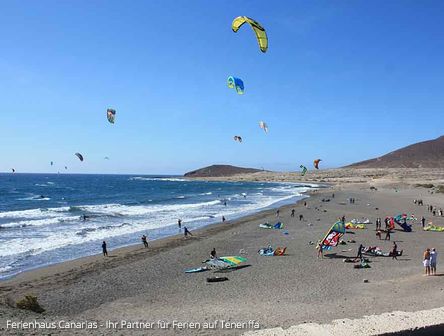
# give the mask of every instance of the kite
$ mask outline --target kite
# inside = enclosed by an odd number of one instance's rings
[[[53,162],[52,160],[50,163],[52,167],[54,163]]]
[[[79,153],[75,153],[75,154],[79,159],[79,160],[83,162],[84,160],[83,155]]]
[[[251,27],[253,30],[255,34],[261,51],[264,53],[267,51],[268,47],[268,40],[267,35],[265,30],[259,23],[252,19],[245,16],[239,16],[234,19],[232,23],[232,30],[236,33],[244,23],[248,23]]]
[[[225,269],[238,267],[240,263],[247,261],[247,259],[243,257],[239,256],[224,256],[226,257],[221,257],[213,259],[206,260],[205,262],[207,266],[207,268],[212,269]]]
[[[244,93],[244,84],[242,80],[236,77],[230,76],[229,76],[227,80],[227,83],[228,87],[232,89],[235,88],[237,93],[241,95],[242,94]]]
[[[307,170],[307,169],[304,165],[300,165],[301,170],[302,168],[301,175],[302,176],[304,176],[306,174]]]
[[[259,124],[260,128],[264,130],[265,133],[268,133],[268,126],[264,121],[260,121]]]
[[[110,158],[106,156],[106,157],[103,158],[106,160],[110,160]]]
[[[318,169],[319,169],[319,162],[323,160],[319,159],[315,159],[313,163],[315,168]]]
[[[15,169],[13,168],[11,168],[13,174],[14,172],[15,174]]]
[[[67,168],[69,167],[65,166],[65,170],[69,169]]]
[[[237,136],[237,135],[233,137],[234,141],[239,141],[237,142],[242,143],[242,137],[241,136]]]
[[[332,226],[323,239],[320,244],[323,250],[330,250],[332,246],[333,247],[338,245],[339,241],[346,231],[345,224],[341,221],[339,221],[332,225]]]
[[[107,118],[110,123],[114,124],[115,120],[116,111],[113,109],[107,109]]]

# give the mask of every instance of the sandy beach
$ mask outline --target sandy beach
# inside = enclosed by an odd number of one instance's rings
[[[271,328],[287,329],[300,324],[326,324],[338,319],[354,319],[396,311],[413,312],[442,307],[444,293],[440,257],[438,257],[438,276],[423,277],[422,255],[426,247],[435,247],[442,253],[444,233],[422,231],[420,221],[414,222],[413,233],[403,232],[398,226],[391,236],[391,241],[379,240],[375,235],[375,218],[393,216],[403,212],[425,217],[436,225],[444,225],[444,217],[434,217],[427,211],[426,203],[444,208],[444,194],[432,193],[427,189],[398,181],[379,183],[375,191],[368,187],[375,181],[361,175],[360,180],[335,184],[313,193],[306,199],[307,207],[302,202],[280,208],[280,219],[285,225],[284,231],[260,229],[258,225],[265,222],[276,223],[275,210],[266,211],[235,221],[210,226],[194,232],[194,237],[185,239],[180,235],[151,243],[148,250],[141,245],[110,251],[110,257],[92,256],[24,273],[12,279],[1,283],[0,330],[5,335],[32,334],[78,334],[187,335],[239,335],[247,332],[253,334],[260,328],[259,335],[279,335],[278,331],[266,331]],[[317,259],[315,245],[309,244],[322,238],[333,223],[343,215],[349,220],[353,218],[369,218],[371,222],[365,230],[348,230],[343,240],[356,242],[339,246],[326,253],[324,259]],[[201,266],[213,247],[221,255],[241,255],[248,258],[247,267],[215,275],[213,271],[191,274],[183,273],[187,269]],[[369,257],[371,269],[354,269],[352,264],[343,262],[344,257],[355,257],[360,242],[365,246],[378,246],[388,253],[395,241],[404,254],[396,260],[386,257]],[[64,330],[60,328],[45,330],[33,329],[31,333],[7,327],[7,320],[18,321],[98,321],[97,327]],[[35,294],[47,312],[38,314],[10,307],[11,303],[29,293]],[[258,255],[257,250],[268,245],[288,247],[286,255],[281,257],[266,257]],[[396,314],[387,314],[381,319],[399,330],[412,327]],[[229,281],[208,284],[205,278],[216,275],[228,277]],[[362,335],[383,334],[383,330],[374,325],[362,331]],[[143,328],[129,328],[121,322],[142,321],[146,323]],[[436,319],[436,324],[444,323],[443,311],[438,309],[431,313]],[[423,199],[424,206],[415,205],[413,199]],[[296,217],[289,217],[292,208],[296,209]],[[348,198],[356,198],[354,205],[348,202]],[[317,177],[317,182],[332,182]],[[291,334],[305,334],[295,329]],[[345,328],[353,323],[343,322]],[[111,327],[107,321],[116,322]],[[300,213],[305,218],[299,221]]]

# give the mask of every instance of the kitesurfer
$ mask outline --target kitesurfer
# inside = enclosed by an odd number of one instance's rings
[[[144,234],[141,238],[141,239],[143,243],[145,248],[148,248],[147,236],[145,235]]]
[[[104,256],[108,256],[107,247],[107,245],[105,241],[103,241],[102,246],[103,254]]]
[[[323,258],[323,246],[320,240],[319,239],[316,247],[317,250],[318,248],[318,251],[317,258],[321,258],[319,257]]]
[[[184,237],[186,238],[188,235],[193,236],[186,226],[184,226]]]
[[[213,249],[210,253],[210,259],[216,259],[217,257],[216,250],[214,247]]]

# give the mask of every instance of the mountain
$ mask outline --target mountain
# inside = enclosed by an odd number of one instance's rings
[[[352,164],[346,167],[359,168],[444,168],[444,135],[436,139],[417,143],[397,150],[380,157]]]
[[[239,174],[252,173],[258,172],[262,170],[251,168],[245,168],[228,165],[212,165],[207,167],[192,171],[183,175],[186,177],[223,177],[235,175]]]

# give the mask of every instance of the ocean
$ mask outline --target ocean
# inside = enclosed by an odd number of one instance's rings
[[[191,230],[221,221],[223,215],[228,220],[237,218],[263,210],[294,202],[304,197],[302,193],[318,186],[313,185],[289,183],[233,182],[212,182],[189,180],[172,176],[110,175],[30,174],[0,174],[0,279],[10,277],[24,271],[101,252],[101,242],[106,239],[109,251],[115,248],[141,243],[140,238],[144,233],[152,240],[178,234],[177,220],[181,218],[184,225]]]

